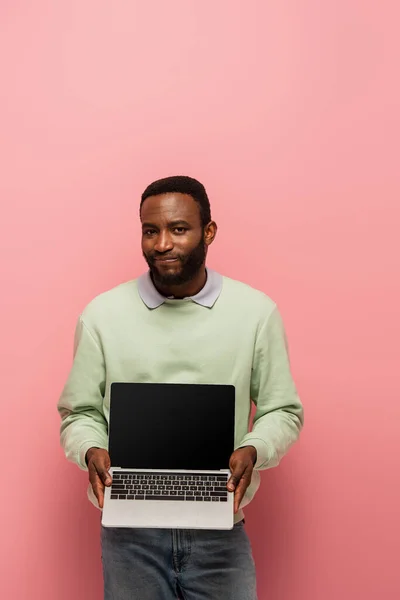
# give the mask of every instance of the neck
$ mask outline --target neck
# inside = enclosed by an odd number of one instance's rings
[[[202,290],[206,283],[207,279],[206,267],[203,264],[202,266],[196,275],[188,282],[177,285],[168,285],[166,286],[158,282],[152,277],[156,289],[163,295],[167,297],[172,296],[177,299],[182,299],[188,297],[194,296]]]

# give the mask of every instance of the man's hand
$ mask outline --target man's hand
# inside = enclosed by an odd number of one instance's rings
[[[106,450],[97,448],[90,448],[86,454],[86,461],[88,466],[89,476],[89,480],[92,486],[93,491],[98,501],[100,508],[103,508],[104,500],[104,486],[110,487],[112,480],[108,471],[111,465],[110,457]]]
[[[237,513],[245,492],[251,481],[253,469],[257,459],[257,452],[254,446],[246,446],[237,450],[231,455],[229,467],[231,472],[231,476],[227,484],[228,491],[234,492],[234,513]]]

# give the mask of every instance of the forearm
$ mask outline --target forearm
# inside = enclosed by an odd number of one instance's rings
[[[240,445],[241,447],[251,445],[255,447],[257,451],[257,460],[254,468],[259,470],[276,467],[290,448],[297,440],[302,427],[302,410],[299,402],[298,414],[281,409],[263,415],[254,421],[253,427],[250,433],[245,436]]]
[[[105,385],[105,367],[103,354],[99,343],[80,318],[76,329],[74,358],[73,365],[58,403],[58,411],[61,417],[61,426],[60,430],[61,444],[68,459],[75,463],[82,469],[86,469],[85,455],[88,449],[95,446],[100,448],[107,449],[108,443],[108,426],[103,409]]]
[[[256,469],[264,469],[277,466],[282,458],[297,439],[303,424],[303,408],[292,377],[284,328],[279,313],[276,308],[260,329],[257,340],[255,350],[250,394],[257,408],[254,419],[252,431],[246,435],[241,445],[254,445],[257,450],[257,456]]]
[[[92,447],[107,449],[108,445],[108,437],[106,421],[99,414],[95,415],[86,410],[85,413],[71,413],[62,418],[60,433],[60,439],[62,447],[68,460],[72,461],[82,469],[87,471],[87,466],[85,458],[87,451]]]

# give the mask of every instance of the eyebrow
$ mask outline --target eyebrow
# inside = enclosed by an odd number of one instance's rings
[[[167,223],[168,227],[171,227],[184,226],[189,228],[192,227],[187,221],[183,220],[177,220]],[[142,222],[142,228],[153,228],[157,229],[158,227],[154,224],[148,222],[144,222],[143,224]]]

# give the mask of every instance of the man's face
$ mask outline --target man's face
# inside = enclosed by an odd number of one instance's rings
[[[199,207],[195,200],[189,195],[178,193],[169,193],[149,197],[144,202],[141,210],[142,232],[142,250],[155,282],[164,285],[181,285],[193,279],[205,261],[207,250],[207,242],[205,238],[205,231],[202,226]]]

